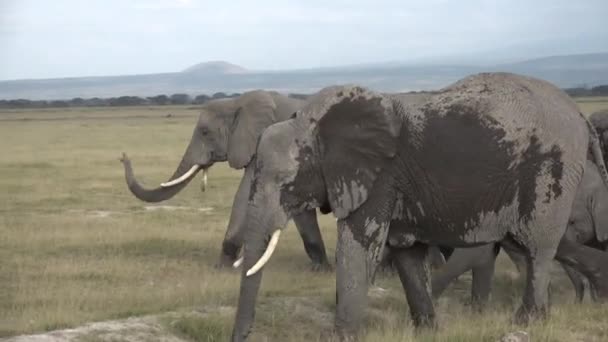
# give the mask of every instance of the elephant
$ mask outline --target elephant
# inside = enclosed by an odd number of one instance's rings
[[[605,250],[608,246],[608,188],[604,183],[597,166],[593,161],[587,160],[583,178],[578,188],[567,225],[566,236],[572,240],[587,247]],[[499,244],[490,244],[466,249],[455,249],[441,268],[433,275],[431,283],[433,296],[437,299],[448,285],[463,273],[472,269],[472,278],[471,301],[474,306],[480,309],[484,307],[489,297],[495,261],[500,249]],[[576,297],[579,302],[583,300],[585,287],[583,278],[578,272],[569,266],[562,264],[575,289]],[[525,256],[516,250],[506,248],[505,250],[520,272],[526,270]],[[594,297],[593,287],[590,294]]]
[[[295,111],[303,106],[305,101],[288,97],[275,92],[251,91],[236,98],[213,100],[204,104],[188,145],[175,172],[168,180],[155,189],[144,189],[134,176],[130,160],[124,153],[121,159],[124,167],[126,181],[129,189],[138,199],[148,202],[157,202],[170,199],[186,186],[200,170],[204,170],[203,191],[206,184],[206,170],[217,162],[227,161],[232,168],[239,169],[244,168],[244,174],[234,198],[233,205],[218,264],[219,267],[232,266],[235,261],[242,243],[242,230],[253,171],[251,161],[254,156],[257,140],[264,129],[274,123],[288,119]],[[313,270],[324,270],[332,268],[327,259],[324,243],[320,233],[315,210],[308,210],[294,216],[294,221],[303,240],[305,249],[313,264]]]
[[[549,265],[554,257],[582,272],[594,282],[599,295],[608,295],[608,263],[591,263],[590,258],[608,261],[602,253],[590,253],[564,237],[570,209],[585,167],[585,153],[590,145],[595,157],[602,156],[597,136],[576,105],[563,91],[544,81],[507,73],[483,73],[467,77],[414,104],[355,85],[327,87],[315,94],[293,118],[270,126],[264,131],[258,143],[247,212],[240,291],[232,336],[233,341],[245,341],[252,328],[264,265],[270,259],[289,218],[327,203],[337,220],[335,329],[341,339],[355,338],[365,314],[369,284],[384,248],[389,248],[394,257],[414,323],[418,327],[436,326],[430,283],[430,270],[427,262],[429,246],[470,247],[497,242],[509,242],[524,250],[528,265],[526,290],[515,320],[522,323],[548,314]],[[602,178],[608,182],[608,175],[602,161]]]
[[[598,111],[591,114],[589,118],[591,122],[594,126],[598,132],[602,146],[604,154],[605,163],[608,163],[608,109]]]

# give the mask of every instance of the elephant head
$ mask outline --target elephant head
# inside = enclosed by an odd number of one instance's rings
[[[189,143],[176,170],[170,178],[155,189],[146,189],[141,186],[134,176],[130,161],[124,153],[121,160],[124,166],[126,181],[131,192],[139,199],[148,202],[157,202],[169,199],[186,186],[200,170],[205,170],[204,184],[206,180],[206,170],[216,162],[228,161],[231,167],[238,169],[246,167],[250,162],[254,154],[258,137],[264,129],[273,123],[286,119],[302,105],[304,101],[285,97],[275,92],[255,91],[250,91],[236,98],[210,101],[203,106]]]
[[[585,172],[578,188],[569,220],[567,232],[574,240],[582,244],[589,244],[594,242],[604,244],[608,243],[608,189],[605,185],[602,179],[597,166],[594,162],[588,160],[586,164]]]
[[[367,200],[373,184],[396,152],[396,142],[401,122],[390,100],[359,87],[327,87],[308,100],[307,105],[291,119],[268,127],[261,136],[254,161],[254,173],[247,213],[245,236],[243,271],[237,316],[232,339],[236,341],[245,339],[253,321],[255,303],[261,279],[261,270],[272,254],[282,231],[289,219],[305,210],[328,204],[339,219],[347,217]]]

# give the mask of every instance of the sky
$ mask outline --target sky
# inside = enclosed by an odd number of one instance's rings
[[[445,61],[462,63],[506,61],[551,55],[596,52],[608,52],[608,0],[419,0],[415,1],[399,0],[256,0],[209,1],[192,0],[0,0],[0,80],[155,73],[180,71],[196,63],[213,60],[223,60],[251,69],[273,70],[310,68],[392,61],[419,62]]]

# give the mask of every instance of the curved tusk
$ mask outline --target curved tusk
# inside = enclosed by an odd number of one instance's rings
[[[239,268],[242,264],[244,260],[244,257],[240,257],[240,258],[236,260],[233,264],[233,268]]]
[[[192,176],[200,167],[199,165],[194,165],[184,174],[178,178],[167,182],[161,183],[161,187],[170,187],[178,184],[181,183]]]
[[[203,171],[203,177],[201,185],[201,191],[204,192],[205,192],[207,187],[208,181],[208,168],[204,168]]]
[[[261,257],[255,265],[254,265],[247,271],[246,276],[250,276],[256,273],[267,263],[275,249],[279,239],[281,233],[281,229],[277,229],[272,235],[269,243],[265,251]]]

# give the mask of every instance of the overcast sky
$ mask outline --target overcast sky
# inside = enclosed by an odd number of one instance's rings
[[[499,60],[546,55],[608,51],[608,0],[416,0],[306,0],[298,1],[276,0],[234,0],[230,1],[176,0],[0,0],[0,79],[40,78],[147,73],[179,71],[193,64],[210,60],[224,60],[252,69],[290,69],[390,61],[435,60],[441,58],[461,61],[476,58]]]

